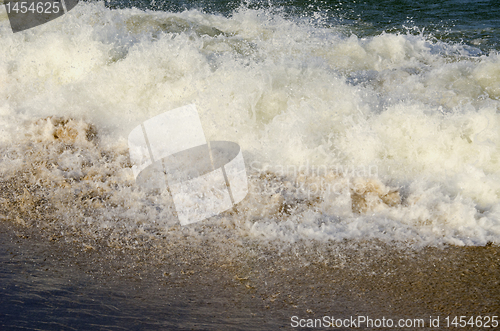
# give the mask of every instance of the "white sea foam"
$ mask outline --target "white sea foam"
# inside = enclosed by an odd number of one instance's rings
[[[259,10],[240,9],[228,18],[193,10],[180,13],[146,12],[135,9],[108,10],[102,3],[83,3],[56,21],[13,35],[3,14],[0,19],[0,139],[3,157],[0,168],[8,192],[2,199],[4,215],[23,223],[38,222],[43,226],[70,226],[82,233],[99,233],[103,229],[167,233],[171,236],[210,236],[224,232],[239,238],[293,242],[300,240],[380,239],[429,245],[447,243],[465,246],[500,242],[500,58],[498,54],[479,55],[474,48],[426,40],[423,36],[384,33],[370,38],[343,35],[341,28],[326,29]],[[126,138],[131,129],[157,114],[189,103],[196,103],[207,139],[234,141],[242,147],[250,178],[251,191],[235,212],[223,214],[203,224],[180,228],[166,202],[168,193],[149,195],[135,186],[128,159]],[[54,205],[44,221],[29,215],[39,204]],[[348,171],[344,169],[376,169],[376,172]],[[28,185],[23,194],[20,184]]]

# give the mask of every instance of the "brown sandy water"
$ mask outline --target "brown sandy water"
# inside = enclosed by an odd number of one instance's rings
[[[367,316],[374,318],[408,319],[421,318],[428,322],[430,316],[440,316],[442,327],[433,329],[446,329],[443,320],[446,316],[500,316],[500,248],[496,246],[427,248],[417,250],[378,242],[333,242],[319,249],[312,244],[299,243],[288,249],[274,249],[272,245],[255,245],[247,250],[253,254],[229,252],[231,245],[220,245],[216,242],[158,242],[140,247],[120,249],[98,241],[83,243],[79,240],[49,237],[39,232],[4,221],[0,223],[2,252],[1,267],[0,325],[2,329],[70,330],[74,329],[131,330],[155,329],[172,330],[219,330],[224,329],[257,330],[291,329],[291,317],[308,318]]]

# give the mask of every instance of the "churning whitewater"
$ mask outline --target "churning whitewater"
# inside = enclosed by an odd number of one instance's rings
[[[129,238],[167,238],[178,241],[193,238],[225,238],[234,244],[245,240],[290,245],[299,241],[379,240],[421,246],[446,244],[459,245],[483,245],[489,242],[500,244],[500,54],[449,41],[440,41],[422,33],[384,33],[360,38],[340,24],[328,26],[303,18],[288,17],[276,11],[241,7],[227,17],[193,9],[178,13],[106,8],[104,4],[83,2],[60,19],[13,35],[4,8],[0,15],[0,172],[1,176],[0,217],[59,236],[87,236],[135,245]],[[130,131],[145,120],[187,104],[196,104],[207,140],[238,142],[244,154],[250,193],[235,209],[185,227],[179,225],[167,192],[147,192],[135,184],[126,141]]]

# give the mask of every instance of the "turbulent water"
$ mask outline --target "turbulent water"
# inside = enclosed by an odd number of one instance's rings
[[[489,2],[449,2],[423,19],[416,17],[417,5],[402,3],[395,6],[351,2],[345,3],[232,3],[162,4],[131,2],[84,2],[58,20],[13,35],[5,11],[0,16],[0,171],[1,177],[0,218],[56,237],[105,239],[110,245],[142,245],[140,241],[159,240],[175,241],[212,240],[246,246],[245,242],[271,243],[288,246],[304,241],[320,244],[351,239],[362,241],[374,239],[418,246],[500,244],[500,102],[499,7]],[[196,104],[207,140],[228,140],[241,145],[249,179],[249,194],[235,209],[198,223],[181,227],[169,202],[168,192],[150,193],[135,184],[128,153],[127,136],[134,127],[157,114],[191,103]],[[449,8],[457,8],[462,15],[452,16]],[[467,6],[478,9],[471,13]]]

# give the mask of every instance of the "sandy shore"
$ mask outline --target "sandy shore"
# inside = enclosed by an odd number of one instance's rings
[[[427,325],[430,316],[440,316],[440,329],[446,329],[443,318],[458,316],[500,316],[500,248],[495,246],[428,248],[417,250],[378,242],[332,243],[319,249],[313,245],[297,244],[295,248],[281,251],[270,246],[254,246],[251,254],[231,255],[228,247],[208,242],[193,245],[168,243],[135,249],[119,249],[95,242],[83,245],[79,241],[45,237],[33,229],[27,229],[2,221],[0,227],[2,250],[1,265],[2,285],[0,318],[2,329],[17,327],[49,328],[59,324],[64,329],[98,326],[103,329],[200,329],[217,330],[223,328],[253,330],[291,329],[291,317],[313,319],[328,316],[347,318],[363,316],[381,319],[424,319]]]

